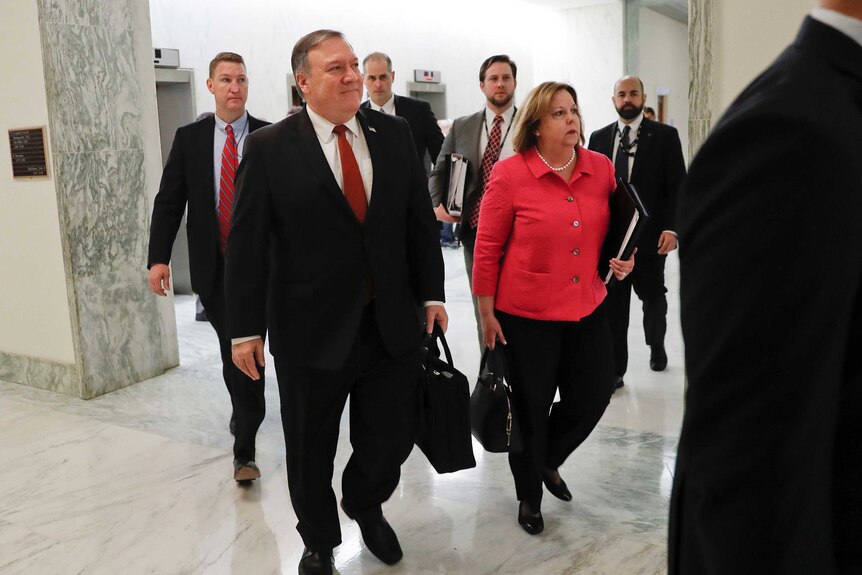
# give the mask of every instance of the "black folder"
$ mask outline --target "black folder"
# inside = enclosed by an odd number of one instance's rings
[[[610,287],[616,280],[607,262],[612,258],[624,260],[629,258],[636,247],[638,238],[650,216],[634,185],[618,177],[616,190],[610,197],[610,223],[603,247],[600,263],[600,274],[604,282]]]

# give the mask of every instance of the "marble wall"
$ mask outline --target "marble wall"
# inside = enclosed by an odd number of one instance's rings
[[[22,358],[4,363],[0,378],[90,398],[154,376],[179,362],[171,301],[159,301],[147,289],[145,268],[151,189],[159,184],[160,164],[155,91],[147,0],[37,0],[52,154],[60,224],[60,231],[76,359],[75,366],[64,366]]]
[[[714,73],[713,40],[714,36],[713,17],[713,0],[689,0],[689,117],[688,128],[689,142],[688,157],[692,159],[711,130],[713,121]]]
[[[9,140],[6,134],[9,129],[46,127],[46,139],[50,144],[50,135],[37,6],[34,1],[4,3],[0,29],[5,58],[3,68],[4,82],[0,83],[0,166],[0,303],[0,374],[17,373],[26,379],[31,370],[22,366],[31,358],[41,365],[64,364],[64,370],[74,372],[75,356],[61,242],[53,162],[48,161],[48,177],[14,178]]]

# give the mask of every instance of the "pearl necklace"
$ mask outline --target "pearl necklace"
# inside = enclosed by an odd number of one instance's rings
[[[573,162],[575,162],[577,156],[575,148],[572,148],[572,155],[570,159],[563,165],[559,167],[555,167],[550,164],[542,155],[539,151],[537,146],[535,146],[536,153],[539,157],[549,168],[555,172],[561,172],[565,170],[572,165]]]

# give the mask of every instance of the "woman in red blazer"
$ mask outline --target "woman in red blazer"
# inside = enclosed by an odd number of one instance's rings
[[[503,344],[514,395],[514,411],[523,435],[524,450],[508,455],[519,502],[518,522],[530,535],[542,532],[544,525],[541,513],[542,482],[554,496],[569,502],[572,497],[557,468],[591,432],[603,414],[612,392],[613,370],[611,339],[603,302],[607,292],[598,272],[601,249],[609,226],[609,199],[616,187],[614,169],[608,157],[583,148],[582,122],[573,86],[548,81],[532,89],[518,115],[513,142],[518,154],[495,164],[482,199],[474,255],[473,292],[478,296],[484,343],[493,350],[497,341]],[[624,278],[634,267],[634,257],[627,261],[610,259],[610,267],[618,279]],[[561,401],[551,404],[558,389]]]

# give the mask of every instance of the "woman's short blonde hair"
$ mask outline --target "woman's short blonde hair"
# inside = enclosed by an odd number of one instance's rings
[[[543,82],[531,90],[523,106],[518,110],[515,120],[515,131],[513,135],[513,145],[516,152],[522,153],[537,143],[536,130],[542,117],[549,112],[554,95],[561,90],[567,91],[572,97],[577,108],[577,114],[580,125],[580,142],[582,146],[585,142],[584,133],[584,125],[580,110],[576,91],[570,84],[557,82]]]

